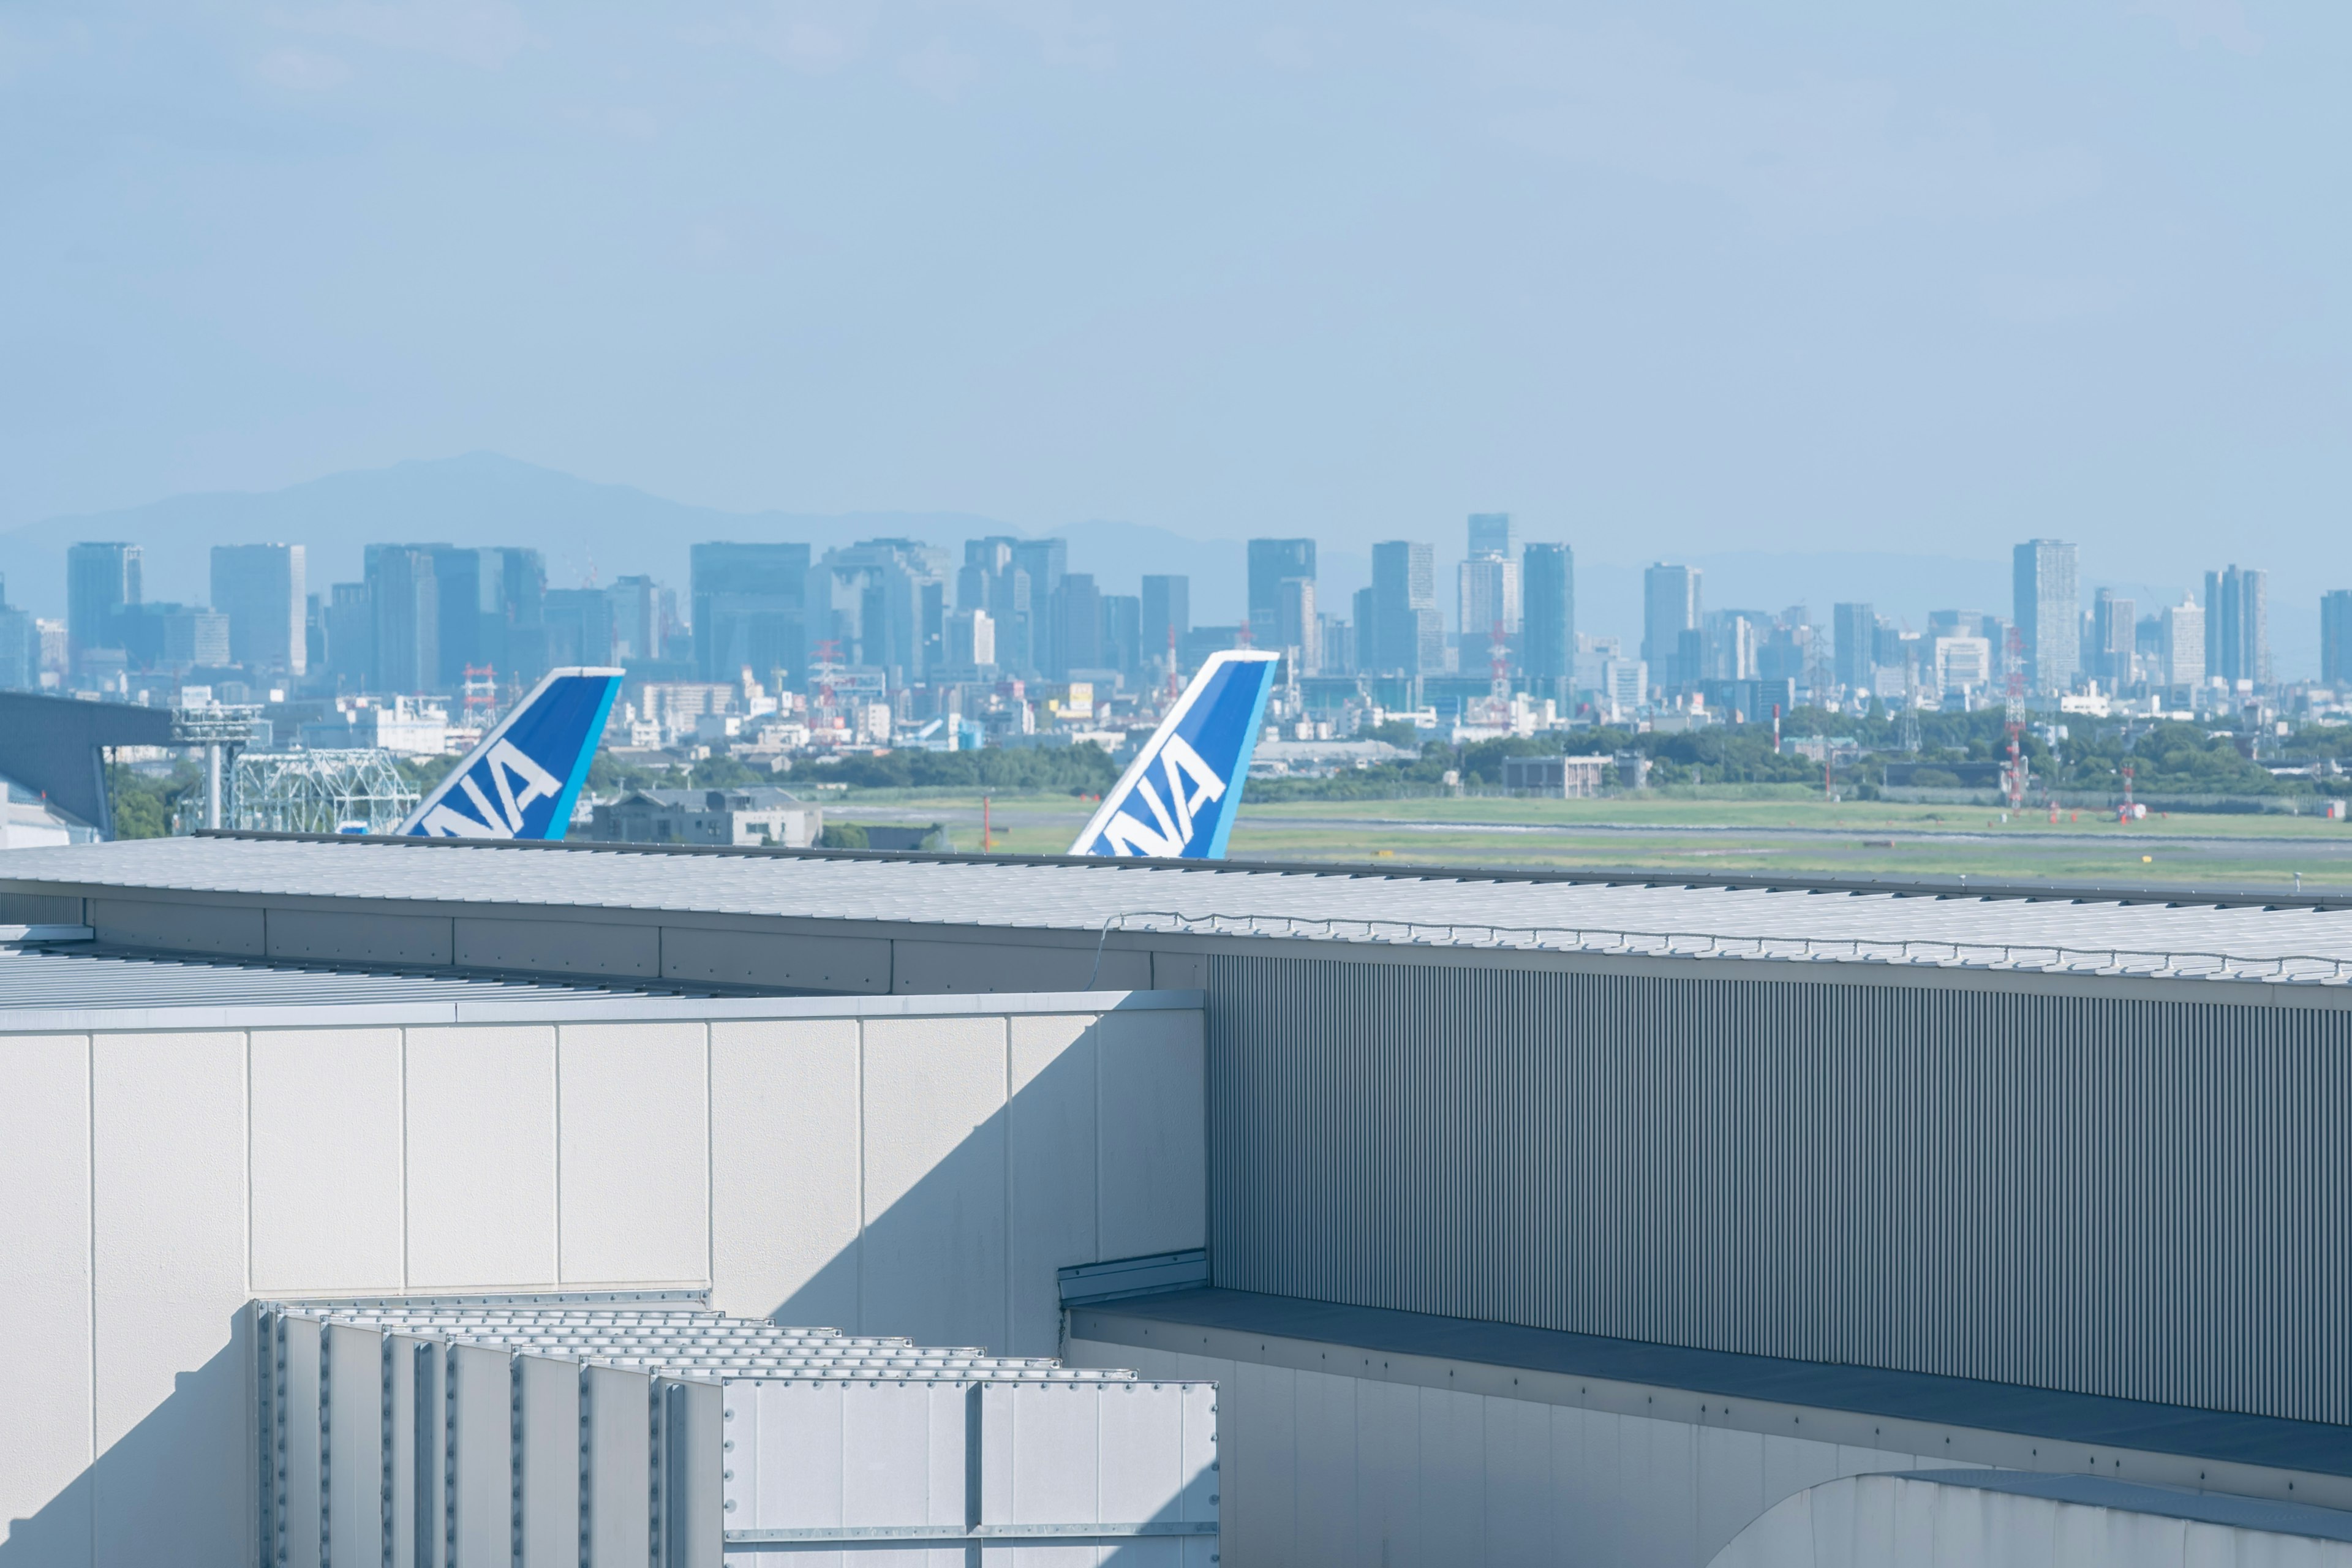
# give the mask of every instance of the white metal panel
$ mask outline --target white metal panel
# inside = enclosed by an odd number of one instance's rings
[[[0,1291],[0,1333],[9,1344],[42,1350],[0,1361],[0,1540],[54,1562],[87,1561],[90,1552],[90,1507],[87,1470],[93,1457],[90,1289],[89,1048],[86,1036],[0,1037],[0,1259],[5,1259],[8,1288]]]
[[[599,1366],[590,1366],[583,1381],[585,1481],[589,1512],[583,1527],[588,1549],[582,1568],[646,1568],[652,1557],[652,1413],[648,1403],[652,1383],[647,1376]]]
[[[1359,1419],[1356,1394],[1361,1384],[1354,1378],[1301,1372],[1295,1375],[1294,1406],[1297,1438],[1294,1540],[1297,1563],[1348,1568],[1360,1562],[1353,1524],[1358,1515],[1356,1433]]]
[[[663,1503],[662,1568],[715,1568],[722,1560],[725,1517],[723,1495],[726,1448],[723,1387],[718,1383],[656,1379],[654,1395],[663,1405]]]
[[[522,1506],[522,1546],[520,1568],[579,1568],[583,1551],[581,1397],[583,1368],[577,1361],[520,1354],[514,1360],[520,1379]]]
[[[247,1218],[245,1037],[240,1034],[145,1034],[93,1037],[91,1143],[96,1460],[92,1469],[96,1559],[101,1563],[172,1559],[187,1564],[243,1564],[252,1553],[254,1460],[245,1442],[222,1437],[245,1431],[249,1387],[241,1342],[247,1331],[246,1237]]]
[[[512,1357],[506,1352],[460,1344],[448,1351],[445,1371],[448,1472],[445,1479],[451,1513],[446,1526],[451,1548],[446,1568],[483,1568],[511,1563],[514,1522]]]
[[[858,1026],[855,1020],[720,1022],[711,1024],[711,1232],[714,1306],[747,1316],[856,1327],[859,1315],[857,1250],[861,1228],[861,1076]]]
[[[586,1284],[704,1281],[709,1271],[707,1032],[700,1023],[642,1023],[562,1026],[558,1039],[561,1278]]]
[[[1486,1563],[1494,1568],[1540,1568],[1554,1562],[1549,1519],[1550,1429],[1549,1407],[1527,1402],[1483,1397],[1484,1441],[1483,1509],[1486,1519]]]
[[[1206,1245],[1206,1074],[1203,1017],[1197,1012],[1107,1013],[1097,1028],[1102,1077],[1102,1215],[1099,1258],[1127,1258]]]
[[[281,1323],[278,1336],[277,1520],[275,1550],[280,1568],[319,1568],[323,1541],[328,1476],[323,1466],[321,1373],[325,1340],[320,1321],[291,1316]]]
[[[1004,1019],[868,1020],[863,1025],[865,1190],[861,1328],[881,1324],[927,1343],[1003,1346],[1006,1340],[1006,1183],[1004,1110],[1007,1068]]]
[[[726,1384],[736,1412],[729,1426],[737,1507],[730,1513],[730,1530],[813,1529],[845,1524],[848,1456],[844,1436],[847,1384],[765,1380]]]
[[[257,1031],[251,1037],[253,1287],[260,1292],[296,1294],[403,1288],[401,1099],[401,1037],[397,1029]]]
[[[533,1289],[552,1285],[556,1268],[556,1153],[553,1028],[520,1026],[422,1028],[406,1031],[407,1207],[409,1273],[412,1289]]]
[[[439,1391],[442,1348],[413,1335],[392,1333],[389,1337],[391,1405],[388,1510],[394,1564],[399,1568],[436,1568],[442,1560],[444,1534],[441,1522],[442,1403]]]
[[[1010,1332],[1002,1350],[1014,1355],[1052,1355],[1058,1347],[1060,1312],[1056,1269],[1123,1254],[1103,1250],[1098,1237],[1098,1035],[1094,1019],[1079,1015],[1008,1018],[1010,1082],[1008,1154]]]
[[[379,1331],[332,1323],[325,1330],[324,1358],[325,1377],[326,1560],[331,1564],[373,1568],[383,1557],[389,1507],[385,1499],[385,1429],[386,1337]]]

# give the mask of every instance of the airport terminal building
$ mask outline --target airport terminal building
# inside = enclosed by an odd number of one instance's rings
[[[0,1371],[0,1563],[336,1564],[872,1563],[1804,1564],[2352,1561],[2352,912],[2318,900],[2084,900],[2053,894],[719,849],[214,837],[13,852],[0,869],[0,1313],[24,1352]]]

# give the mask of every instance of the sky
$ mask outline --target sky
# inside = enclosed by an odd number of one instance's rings
[[[2035,534],[2078,540],[2086,579],[2186,585],[2226,560],[2271,568],[2274,621],[2351,578],[2352,7],[2214,0],[1995,0],[1943,8],[1816,2],[1428,5],[971,0],[699,5],[15,1],[0,10],[0,528],[203,490],[275,489],[338,471],[480,450],[727,510],[981,513],[1034,531],[1104,519],[1204,538],[1308,532],[1336,551],[1459,532],[1466,511],[1497,509],[1603,563],[1745,551],[1890,551],[1994,561]]]

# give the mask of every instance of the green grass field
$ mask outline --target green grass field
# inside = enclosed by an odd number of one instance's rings
[[[1573,801],[1487,798],[1244,804],[1229,847],[1234,859],[1504,869],[1625,868],[1854,876],[1940,877],[2290,890],[2352,891],[2352,826],[2307,816],[2171,813],[2124,826],[2105,813],[2029,811],[2009,816],[1983,808],[1884,803],[1832,803],[1790,793],[1787,798],[1654,798]],[[1073,797],[1035,795],[991,799],[992,846],[1000,853],[1063,853],[1093,807]],[[828,800],[834,820],[943,822],[960,850],[981,848],[981,800],[968,795],[893,793]]]

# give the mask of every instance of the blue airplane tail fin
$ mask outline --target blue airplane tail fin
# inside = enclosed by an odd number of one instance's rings
[[[1226,650],[1210,658],[1097,810],[1069,851],[1077,856],[1222,859],[1244,784],[1279,656],[1270,651]]]
[[[562,840],[625,675],[621,669],[569,668],[552,670],[501,721],[394,832],[398,836]]]

